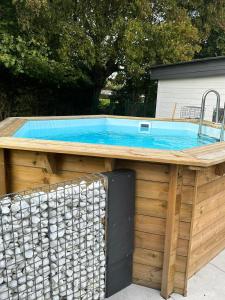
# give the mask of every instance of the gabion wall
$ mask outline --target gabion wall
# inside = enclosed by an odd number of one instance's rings
[[[0,199],[0,300],[13,299],[19,300],[46,299],[56,300],[63,299],[91,300],[105,299],[105,227],[106,201],[105,178],[101,175],[94,175],[83,180],[56,185],[41,190],[9,195]]]

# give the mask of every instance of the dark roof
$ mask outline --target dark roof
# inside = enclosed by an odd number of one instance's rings
[[[225,75],[225,56],[219,56],[217,57],[213,57],[193,60],[188,62],[181,62],[173,64],[168,64],[155,66],[151,68],[151,79],[170,79],[185,78],[189,78],[206,77],[220,75]]]

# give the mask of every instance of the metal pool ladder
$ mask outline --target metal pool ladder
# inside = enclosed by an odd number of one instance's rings
[[[205,114],[205,107],[206,97],[209,95],[207,94],[213,93],[217,96],[216,111],[216,123],[220,122],[219,121],[219,117],[220,101],[220,95],[217,91],[213,89],[209,89],[203,94],[202,99],[200,117],[198,135],[199,137],[203,136],[202,132],[202,128]],[[220,136],[219,140],[221,141],[224,140],[224,135],[225,117],[225,104],[224,104],[223,121],[222,119],[221,127]]]

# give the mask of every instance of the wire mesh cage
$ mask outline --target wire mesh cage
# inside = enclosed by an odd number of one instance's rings
[[[198,119],[200,118],[201,108],[202,107],[192,106],[183,106],[182,108],[181,106],[180,114],[180,118],[189,119]]]
[[[35,190],[12,194],[0,198],[0,300],[10,299],[14,300],[33,299],[61,299],[90,300],[105,299],[105,265],[106,261],[105,228],[106,206],[107,198],[105,177],[98,173],[75,181],[69,181],[55,185],[51,185]]]

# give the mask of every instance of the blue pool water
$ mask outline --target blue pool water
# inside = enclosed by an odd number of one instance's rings
[[[144,123],[148,122],[147,129],[141,127],[142,121],[138,120],[110,118],[84,118],[82,119],[56,120],[49,120],[27,121],[14,135],[15,137],[48,140],[73,142],[122,146],[160,149],[171,150],[181,150],[213,143],[218,142],[217,138],[219,137],[219,130],[217,129],[204,126],[203,131],[208,137],[202,138],[198,138],[198,125],[193,123],[183,122],[147,121],[143,120]]]

